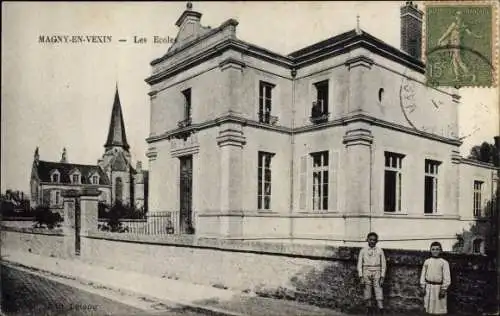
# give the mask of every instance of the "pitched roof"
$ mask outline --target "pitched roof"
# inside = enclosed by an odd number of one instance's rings
[[[118,90],[117,86],[116,88],[114,100],[111,116],[110,123],[107,140],[105,146],[106,148],[115,146],[120,147],[128,151],[129,147],[126,137],[125,128],[121,106]]]
[[[315,62],[327,52],[336,52],[336,54],[341,54],[355,47],[363,47],[382,56],[411,68],[422,73],[426,72],[424,63],[403,51],[395,47],[388,44],[374,36],[362,30],[359,33],[354,30],[350,30],[308,46],[289,54],[288,57],[293,58],[294,63],[300,66]]]
[[[51,182],[51,172],[57,170],[60,174],[60,179],[59,183],[67,184],[71,184],[70,176],[70,172],[76,169],[80,171],[81,175],[81,184],[91,184],[90,178],[96,171],[99,176],[99,184],[104,185],[109,185],[109,179],[103,171],[98,165],[89,165],[66,163],[46,161],[42,161],[40,160],[36,166],[36,169],[38,176],[42,182]]]

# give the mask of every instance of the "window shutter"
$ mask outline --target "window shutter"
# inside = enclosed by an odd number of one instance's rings
[[[328,209],[332,211],[338,211],[338,178],[339,152],[335,151],[330,151],[329,172],[329,181],[328,204]]]
[[[299,194],[299,209],[302,210],[306,210],[307,206],[307,164],[308,162],[307,155],[303,155],[305,156],[301,156],[300,160],[299,189],[300,193]]]

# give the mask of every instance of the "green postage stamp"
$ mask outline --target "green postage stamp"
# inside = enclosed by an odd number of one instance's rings
[[[496,77],[498,69],[498,55],[497,36],[498,32],[497,15],[497,2],[453,2],[443,1],[441,2],[425,2],[424,20],[425,30],[423,37],[425,44],[426,74],[428,84],[436,86],[468,87],[487,87],[496,86]]]

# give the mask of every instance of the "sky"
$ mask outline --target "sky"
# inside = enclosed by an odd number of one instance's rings
[[[152,44],[153,36],[175,38],[178,29],[175,23],[186,7],[186,2],[102,2],[98,3],[76,2],[2,2],[2,80],[1,103],[1,192],[9,188],[28,192],[34,150],[38,145],[41,160],[59,161],[65,146],[69,162],[94,165],[104,152],[115,88],[118,86],[133,163],[139,159],[147,169],[146,149],[149,130],[149,87],[144,81],[151,73],[150,62],[166,53],[170,43]],[[202,24],[215,27],[230,18],[238,20],[237,37],[281,54],[285,54],[356,27],[357,14],[362,29],[395,47],[400,47],[400,22],[399,9],[403,1],[387,2],[193,2],[193,9],[202,13]],[[491,88],[461,88],[460,124],[463,135],[474,133],[465,139],[461,149],[462,155],[467,155],[472,145],[486,140],[491,142],[494,135],[499,135],[498,90]],[[39,37],[46,35],[96,35],[113,37],[110,43],[50,44],[39,42]],[[133,43],[134,36],[148,38],[148,43]],[[119,37],[127,39],[125,43],[118,42]]]

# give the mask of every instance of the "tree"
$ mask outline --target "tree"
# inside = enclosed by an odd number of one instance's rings
[[[487,142],[483,142],[481,145],[477,145],[473,146],[468,157],[470,159],[477,160],[482,162],[491,163],[498,167],[499,165],[497,159],[495,159],[495,157],[497,150],[496,146]]]
[[[50,229],[52,229],[57,226],[58,226],[61,221],[63,220],[60,214],[56,212],[52,212],[49,207],[45,206],[39,206],[34,210],[35,218],[35,227],[39,228],[45,226]]]

